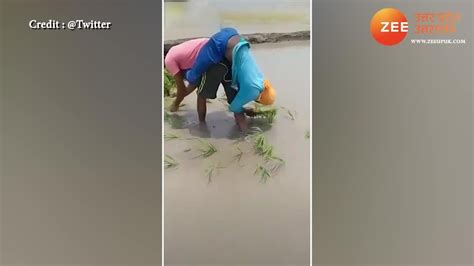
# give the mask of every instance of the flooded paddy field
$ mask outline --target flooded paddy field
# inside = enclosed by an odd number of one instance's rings
[[[259,0],[245,0],[239,1],[217,0],[191,0],[182,2],[165,2],[164,19],[164,39],[169,40],[193,37],[209,36],[215,33],[222,27],[236,27],[242,34],[271,32],[292,32],[310,29],[310,12],[309,5],[310,1],[304,0],[281,0],[277,1]]]
[[[232,113],[228,112],[225,104],[219,100],[219,95],[223,95],[223,88],[219,88],[218,99],[212,100],[207,104],[206,126],[199,125],[196,109],[196,94],[192,94],[185,99],[185,105],[175,114],[166,116],[164,154],[171,156],[179,165],[165,170],[164,204],[165,240],[165,264],[170,265],[260,265],[264,264],[295,265],[305,265],[309,264],[310,243],[310,75],[309,41],[252,45],[253,52],[264,74],[272,83],[277,91],[278,114],[272,125],[258,119],[251,119],[251,125],[262,129],[269,143],[274,146],[274,154],[286,161],[284,165],[264,182],[255,172],[258,166],[264,163],[264,159],[255,153],[252,140],[240,140]],[[217,151],[209,157],[199,157],[200,140],[211,143]],[[209,179],[209,169],[214,169]]]

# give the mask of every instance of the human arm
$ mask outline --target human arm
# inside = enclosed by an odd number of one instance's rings
[[[185,97],[186,87],[184,81],[184,75],[180,68],[176,57],[177,57],[176,53],[174,53],[172,49],[171,49],[169,53],[166,55],[165,60],[165,67],[171,75],[172,75],[176,85],[177,89],[177,93],[175,101],[174,101],[170,107],[170,111],[174,112],[178,110],[179,106],[184,98]]]
[[[246,110],[242,107],[246,104],[256,99],[259,95],[259,91],[255,89],[247,87],[241,87],[237,93],[234,99],[231,103],[229,108],[231,112],[233,112],[237,124],[242,131],[246,131],[248,127],[246,118],[244,113],[252,114],[252,112],[244,111]]]
[[[183,100],[186,95],[186,85],[185,85],[182,72],[178,72],[178,73],[174,75],[174,79],[177,86],[177,95],[175,100],[171,106],[170,109],[170,111],[174,112],[178,110],[179,106]]]

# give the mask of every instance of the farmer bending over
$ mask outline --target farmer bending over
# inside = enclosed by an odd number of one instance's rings
[[[209,39],[207,38],[201,38],[184,42],[171,48],[168,52],[165,58],[165,67],[175,79],[177,87],[177,97],[169,109],[173,112],[177,111],[181,102],[188,93],[184,82],[185,78],[185,73],[191,68],[195,61],[199,52]],[[198,84],[197,110],[200,122],[205,122],[206,110],[206,99],[215,99],[219,84],[222,83],[229,102],[235,97],[236,92],[231,87],[232,75],[230,62],[224,58],[224,59],[213,64],[194,81]]]
[[[194,64],[190,70],[186,72],[186,78],[190,83],[187,89],[186,95],[195,89],[202,74],[206,72],[211,66],[225,59],[232,63],[232,86],[237,88],[237,93],[235,98],[229,100],[230,104],[230,111],[234,113],[235,120],[240,129],[244,131],[248,129],[248,124],[244,113],[250,116],[256,115],[253,112],[244,110],[243,106],[252,101],[255,101],[265,105],[273,104],[275,97],[275,92],[269,81],[263,78],[263,75],[254,58],[250,50],[250,44],[240,36],[238,32],[232,28],[223,28],[218,33],[214,34],[206,44],[201,48]]]

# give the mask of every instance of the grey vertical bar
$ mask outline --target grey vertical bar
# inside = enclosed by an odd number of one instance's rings
[[[313,128],[314,132],[313,163],[313,259],[314,265],[473,265],[473,174],[472,170],[473,128],[473,45],[473,1],[338,1],[318,0],[313,5]],[[394,7],[404,12],[413,21],[414,12],[458,11],[463,14],[455,38],[467,39],[467,44],[461,46],[439,45],[414,46],[408,40],[415,37],[410,33],[402,44],[391,47],[384,47],[375,42],[370,35],[369,22],[374,12],[385,7]]]
[[[144,0],[89,1],[64,1],[2,0],[0,4],[1,36],[1,92],[0,101],[1,115],[0,232],[1,236],[0,265],[161,265],[161,133],[162,100],[161,95],[161,2]],[[52,18],[64,22],[77,19],[109,21],[113,24],[110,30],[32,30],[27,26],[30,19],[47,21]]]

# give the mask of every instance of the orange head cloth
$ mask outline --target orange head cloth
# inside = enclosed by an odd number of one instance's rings
[[[264,105],[270,105],[274,103],[276,95],[276,93],[273,87],[267,79],[265,79],[264,82],[264,87],[262,93],[259,95],[258,102]]]

